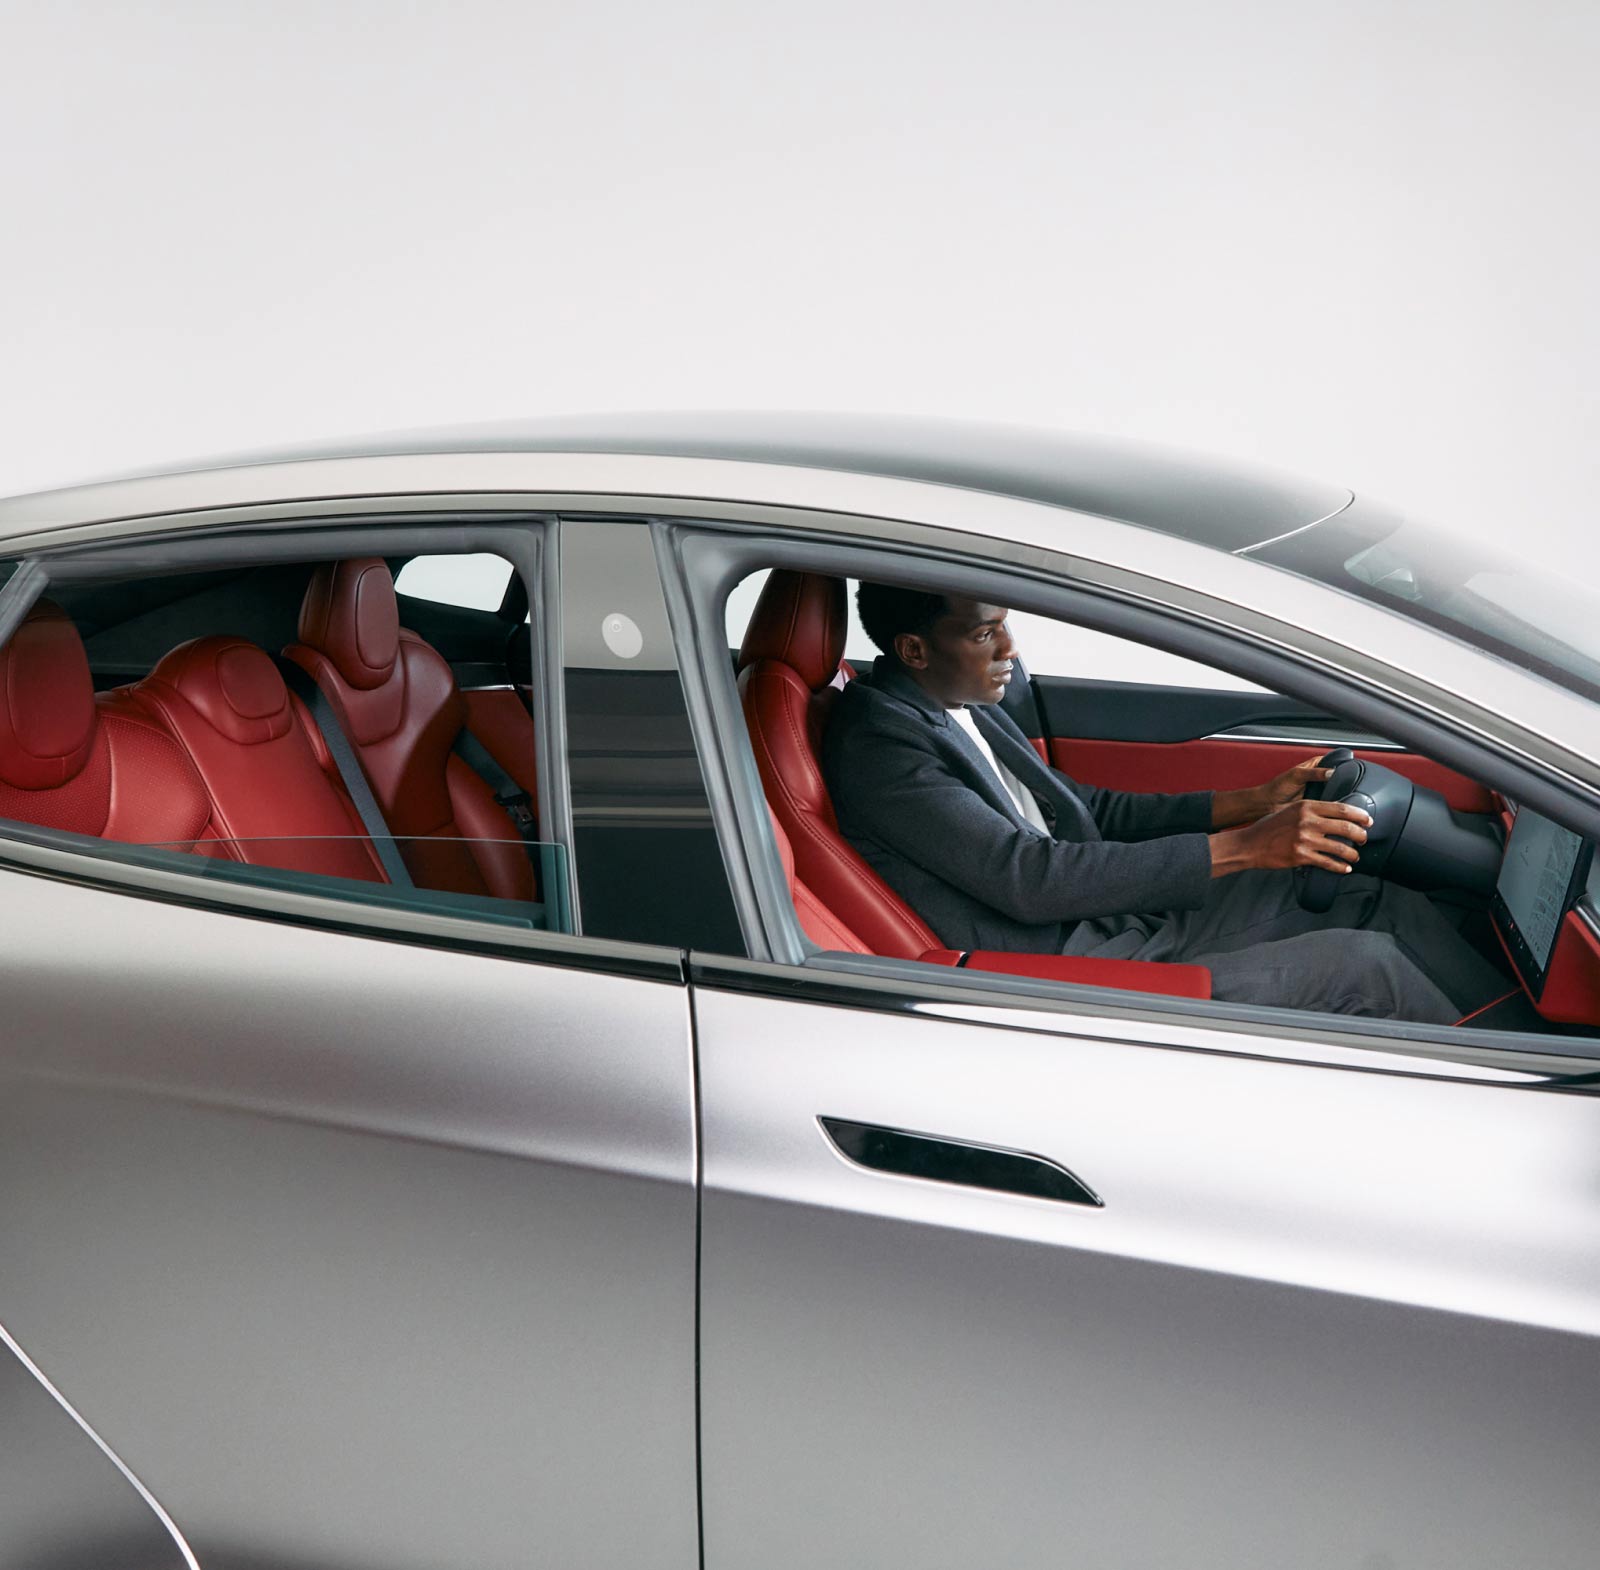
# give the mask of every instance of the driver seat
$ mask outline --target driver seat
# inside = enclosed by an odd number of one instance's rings
[[[841,835],[820,767],[821,737],[838,692],[847,624],[845,583],[836,577],[775,568],[763,586],[738,655],[738,688],[767,802],[792,846],[797,876],[829,911],[875,955],[916,959],[942,943]]]

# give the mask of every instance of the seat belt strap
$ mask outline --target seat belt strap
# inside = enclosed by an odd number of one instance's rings
[[[522,839],[530,843],[537,843],[537,822],[530,795],[500,764],[480,741],[464,727],[455,740],[453,750],[488,786],[496,803],[508,814]]]
[[[341,778],[391,885],[407,889],[415,887],[368,783],[355,752],[329,699],[307,671],[284,656],[276,655],[272,657],[289,690],[304,703],[329,750]]]

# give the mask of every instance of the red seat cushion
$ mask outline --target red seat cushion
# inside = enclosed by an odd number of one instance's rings
[[[306,591],[299,624],[300,641],[283,651],[313,677],[336,711],[413,878],[422,887],[526,900],[534,897],[534,874],[519,834],[485,782],[452,750],[469,714],[448,663],[421,637],[400,627],[392,577],[381,558],[360,558],[317,567]],[[502,764],[522,784],[521,775],[502,759]],[[533,753],[530,723],[526,755]]]

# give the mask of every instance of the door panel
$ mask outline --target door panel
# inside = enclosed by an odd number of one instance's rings
[[[1144,743],[1055,737],[1049,744],[1051,764],[1078,781],[1118,790],[1167,792],[1206,788],[1220,790],[1255,786],[1318,753],[1320,747],[1303,743],[1266,742],[1216,737],[1181,743]],[[1393,770],[1442,795],[1451,807],[1465,813],[1488,813],[1495,810],[1494,798],[1485,787],[1426,757],[1404,751],[1356,749],[1356,756]]]
[[[1049,762],[1076,780],[1112,789],[1142,791],[1243,788],[1260,783],[1328,746],[1350,745],[1362,757],[1392,769],[1441,794],[1458,812],[1485,813],[1495,810],[1492,794],[1475,781],[1430,759],[1390,747],[1362,748],[1364,737],[1339,719],[1275,694],[1227,692],[1035,676],[1031,683],[1040,720],[1032,732],[1044,730]],[[1275,731],[1285,739],[1263,739]]]
[[[694,1131],[686,988],[676,982],[444,951],[173,906],[0,872],[0,1258],[0,1319],[170,1512],[208,1570],[368,1570],[697,1563],[694,1401]],[[675,956],[640,951],[674,975]]]
[[[758,1560],[773,1570],[831,1562],[847,1544],[850,1563],[1146,1570],[1151,1565],[1227,1565],[1238,1570],[1404,1565],[1416,1570],[1497,1570],[1510,1563],[1588,1570],[1600,1519],[1592,1483],[1593,1413],[1600,1395],[1600,1100],[1529,1092],[1511,1079],[1457,1082],[1437,1063],[1351,1051],[1348,1068],[1062,1034],[1041,1014],[1007,1014],[1008,1029],[981,1022],[988,1009],[922,1003],[948,1019],[739,994],[708,969],[696,996],[703,1102],[702,1433],[705,1566],[723,1570]],[[819,1115],[1040,1155],[1069,1169],[1105,1201],[1102,1209],[864,1170],[829,1143]],[[1127,1032],[1199,1034],[1151,1020]]]

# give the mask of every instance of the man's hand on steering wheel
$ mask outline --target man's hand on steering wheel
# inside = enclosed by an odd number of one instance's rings
[[[1254,822],[1302,798],[1308,785],[1326,780],[1334,771],[1322,766],[1318,755],[1294,766],[1261,785],[1239,790],[1214,792],[1212,826],[1221,829]]]
[[[1346,874],[1359,859],[1358,845],[1365,843],[1372,818],[1367,812],[1348,803],[1301,799],[1292,801],[1249,825],[1210,835],[1213,877],[1254,868],[1315,867]]]

